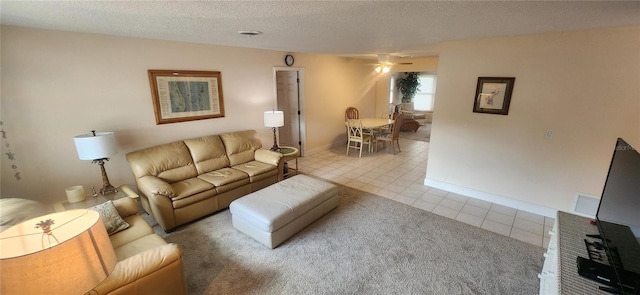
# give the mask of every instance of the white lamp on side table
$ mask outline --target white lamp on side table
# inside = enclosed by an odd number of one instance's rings
[[[264,112],[264,126],[273,128],[273,132],[274,144],[271,150],[276,152],[279,148],[277,143],[276,132],[276,128],[284,126],[284,116],[283,111],[277,111],[273,110],[275,111],[270,111]]]
[[[117,192],[117,189],[110,184],[104,165],[104,161],[109,161],[108,157],[117,154],[117,148],[113,132],[100,132],[96,133],[93,129],[90,134],[86,134],[75,136],[74,139],[79,159],[84,160],[92,160],[92,163],[96,163],[100,165],[103,182],[103,186],[100,190],[100,194],[104,195],[108,193]]]

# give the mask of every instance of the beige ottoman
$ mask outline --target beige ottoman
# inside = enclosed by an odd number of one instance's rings
[[[277,183],[233,201],[229,206],[233,225],[236,229],[246,234],[261,243],[273,249],[290,237],[336,207],[338,203],[338,187],[330,183],[304,175],[297,175]]]

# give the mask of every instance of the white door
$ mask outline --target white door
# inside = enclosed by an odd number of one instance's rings
[[[282,146],[298,147],[301,157],[303,153],[303,120],[301,104],[301,84],[300,70],[286,68],[283,70],[277,68],[275,74],[276,86],[277,110],[284,111],[285,125],[279,128],[279,145]]]

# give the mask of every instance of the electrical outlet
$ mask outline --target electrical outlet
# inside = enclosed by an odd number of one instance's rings
[[[545,138],[548,139],[552,138],[553,136],[553,131],[551,130],[547,130],[545,134]]]

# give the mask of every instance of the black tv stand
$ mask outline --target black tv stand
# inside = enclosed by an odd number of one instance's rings
[[[589,260],[588,254],[584,240],[586,234],[595,235],[599,234],[597,226],[590,224],[590,219],[588,218],[565,212],[559,211],[557,215],[556,222],[551,234],[551,240],[548,247],[545,262],[540,277],[541,281],[540,294],[578,294],[609,295],[617,292],[614,287],[590,279],[579,275],[577,268],[577,256]],[[636,294],[625,291],[626,294]],[[640,294],[636,289],[635,293]],[[600,242],[603,240],[596,240]]]
[[[597,234],[586,234],[586,236],[591,238],[603,240],[604,242],[604,240],[601,235]],[[611,241],[609,240],[607,239],[607,241]]]
[[[621,284],[618,280],[614,268],[608,265],[578,256],[577,261],[578,273],[582,276],[606,285],[610,287],[599,286],[599,289],[614,294],[623,294],[623,292],[627,294],[638,294],[638,282],[640,282],[640,275],[627,271],[623,271],[620,275],[622,282]]]
[[[619,288],[608,287],[600,286],[599,289],[600,290],[604,291],[608,293],[619,295],[622,294],[622,293]]]

